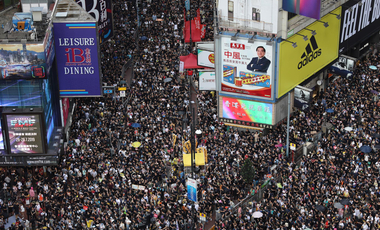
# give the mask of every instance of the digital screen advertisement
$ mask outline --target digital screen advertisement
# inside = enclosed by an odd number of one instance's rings
[[[199,90],[209,90],[211,91],[216,90],[215,73],[215,71],[199,71]]]
[[[215,61],[214,52],[200,49],[198,49],[197,61],[199,66],[203,66],[211,68],[215,68]]]
[[[319,20],[320,18],[321,4],[321,0],[283,0],[282,8],[286,11],[301,15]]]
[[[4,144],[2,131],[1,122],[0,123],[0,150],[4,150]]]
[[[57,61],[57,67],[60,91],[60,96],[65,97],[78,97],[101,96],[102,94],[100,74],[96,23],[54,23],[54,37]]]
[[[44,41],[44,49],[46,61],[46,73],[48,77],[53,64],[53,63],[55,55],[54,44],[53,35],[52,24],[50,24],[47,30]]]
[[[46,68],[44,48],[43,44],[20,44],[1,44],[0,47],[1,52],[0,59],[0,70],[2,79],[40,79],[46,77]]]
[[[273,50],[271,45],[267,45],[265,40],[257,40],[253,43],[248,43],[248,39],[237,39],[237,41],[231,40],[231,37],[226,37],[224,36],[220,38],[221,40],[221,46],[222,58],[220,67],[223,74],[221,77],[221,91],[239,95],[249,96],[268,99],[272,99],[273,71]]]
[[[227,121],[232,119],[232,123],[236,123],[236,120],[238,124],[246,125],[259,124],[269,125],[273,125],[273,104],[261,102],[240,99],[228,97],[220,97],[220,101],[219,105],[222,110],[222,118]]]
[[[98,24],[99,31],[99,35],[100,43],[102,43],[113,37],[113,22],[112,1],[110,0],[76,0],[76,4],[77,3],[86,11],[93,17],[97,20]]]
[[[42,129],[41,119],[41,115],[37,114],[24,114],[20,115],[6,115],[6,121],[8,133],[10,149],[10,154],[23,154],[44,153],[44,145],[42,137],[43,133],[41,129]]]

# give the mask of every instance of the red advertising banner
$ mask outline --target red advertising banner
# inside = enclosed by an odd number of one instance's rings
[[[67,121],[67,120],[69,113],[69,109],[70,103],[68,98],[62,98],[62,113],[64,125],[65,128]]]

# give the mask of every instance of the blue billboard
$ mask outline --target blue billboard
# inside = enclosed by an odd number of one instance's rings
[[[96,23],[85,23],[54,23],[54,36],[56,55],[58,76],[59,80],[60,96],[65,97],[83,97],[100,96],[102,95],[100,67],[99,64],[99,58],[97,34],[97,30]]]

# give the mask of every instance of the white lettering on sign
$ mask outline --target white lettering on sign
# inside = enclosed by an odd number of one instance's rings
[[[59,38],[59,46],[91,46],[95,45],[95,41],[94,38]]]
[[[364,29],[376,20],[379,19],[380,13],[380,0],[362,0],[357,3],[344,11],[344,16],[343,20],[341,37],[340,41],[341,43],[353,36],[358,32]]]

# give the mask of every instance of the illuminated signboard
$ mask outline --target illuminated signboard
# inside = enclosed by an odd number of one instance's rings
[[[221,97],[220,102],[220,107],[218,107],[222,109],[220,116],[224,122],[234,123],[243,125],[260,127],[265,128],[270,128],[273,124],[273,104],[241,99],[228,97]]]
[[[9,145],[10,154],[22,154],[45,153],[44,148],[42,126],[42,119],[41,114],[8,114],[5,115],[9,141],[6,142],[10,144]]]
[[[222,56],[221,65],[218,67],[223,75],[217,76],[221,85],[221,91],[239,96],[252,97],[266,99],[271,99],[273,91],[272,89],[273,81],[273,50],[271,45],[267,45],[266,40],[255,40],[254,44],[248,42],[249,39],[239,38],[235,41],[230,39],[232,37],[221,37],[221,48]]]

